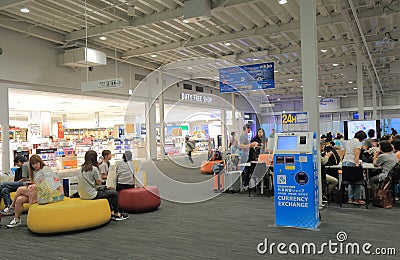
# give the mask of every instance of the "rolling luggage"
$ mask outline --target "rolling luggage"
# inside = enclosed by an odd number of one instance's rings
[[[230,193],[239,192],[240,190],[240,179],[241,171],[229,171],[225,172],[225,191]]]

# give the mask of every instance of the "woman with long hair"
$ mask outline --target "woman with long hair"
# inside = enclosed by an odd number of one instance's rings
[[[87,200],[98,199],[102,199],[106,198],[109,203],[111,211],[111,219],[119,221],[119,220],[126,220],[129,216],[125,214],[119,213],[118,202],[118,192],[114,190],[98,190],[97,187],[101,186],[101,179],[98,167],[97,154],[94,150],[90,150],[85,153],[85,160],[78,174],[78,192],[81,199]]]
[[[29,181],[27,181],[25,186],[22,186],[17,189],[16,194],[13,201],[11,205],[6,209],[7,213],[12,213],[13,211],[15,215],[13,219],[7,227],[10,228],[16,227],[21,225],[22,223],[21,219],[21,215],[24,210],[23,204],[28,202],[32,203],[36,203],[36,197],[35,193],[30,193],[28,186],[34,183],[34,177],[37,172],[45,168],[49,168],[48,170],[51,171],[51,169],[47,166],[45,164],[39,155],[32,155],[29,161],[29,166],[28,170],[29,174]]]

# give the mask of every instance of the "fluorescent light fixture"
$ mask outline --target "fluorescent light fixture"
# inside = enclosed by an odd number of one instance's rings
[[[331,64],[334,66],[338,66],[340,64],[336,63]]]
[[[299,86],[302,88],[303,88],[303,85]]]
[[[157,57],[157,56],[158,55],[154,54],[149,55],[154,58]]]
[[[276,100],[280,101],[282,99],[279,98]]]
[[[31,10],[27,7],[25,6],[23,6],[20,8],[20,12],[25,13],[29,13],[30,11]]]
[[[283,109],[282,113],[286,113],[285,109],[284,111]]]
[[[321,49],[321,52],[324,53],[328,51],[327,49]]]
[[[189,23],[190,21],[186,19],[185,19],[181,22],[185,23]]]
[[[323,96],[318,96],[320,98]]]
[[[265,96],[269,97],[271,95],[268,94]]]
[[[258,61],[260,59],[256,58],[251,59],[254,61]]]
[[[294,79],[293,78],[289,78],[288,81],[293,81]]]
[[[279,2],[278,3],[282,5],[287,3],[287,0],[279,0]]]
[[[107,40],[107,37],[105,36],[100,36],[99,39],[103,41]]]
[[[191,66],[186,67],[189,69],[193,69],[193,67]]]
[[[355,87],[352,89],[356,90],[359,88]]]
[[[274,70],[274,73],[278,73],[278,70]]]
[[[233,45],[229,42],[224,43],[225,46],[229,46]]]
[[[348,81],[349,84],[352,84],[354,82],[352,81]]]

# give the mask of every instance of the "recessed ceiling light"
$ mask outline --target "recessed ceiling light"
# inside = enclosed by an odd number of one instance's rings
[[[359,88],[355,87],[352,89],[356,90]]]
[[[328,51],[327,49],[321,49],[321,52],[324,53]]]
[[[193,67],[191,66],[186,67],[189,69],[193,69]]]
[[[293,78],[289,78],[288,81],[293,81],[294,79]]]
[[[318,97],[320,98],[323,97],[319,95]]]
[[[303,85],[299,86],[302,88],[303,88]]]
[[[30,9],[28,7],[24,6],[20,8],[20,12],[25,13],[29,13],[30,11]]]
[[[154,54],[149,55],[154,58],[157,57],[157,56],[158,55]]]
[[[282,99],[279,98],[276,100],[280,101]]]
[[[256,58],[251,59],[254,61],[258,61],[260,59]]]
[[[229,46],[233,45],[229,42],[224,43],[225,46]]]
[[[189,23],[190,21],[186,19],[185,19],[181,22],[185,23]]]
[[[338,66],[340,64],[335,63],[331,64],[334,66]]]
[[[279,2],[278,3],[282,5],[287,3],[287,0],[279,0]]]
[[[348,81],[349,84],[352,84],[354,82],[352,81]]]
[[[269,97],[271,95],[268,94],[265,96]]]
[[[274,70],[274,73],[278,73],[278,70]]]
[[[107,37],[105,36],[100,36],[99,39],[103,41],[107,40]]]

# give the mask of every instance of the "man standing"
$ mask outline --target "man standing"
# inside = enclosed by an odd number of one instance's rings
[[[239,139],[241,152],[241,157],[240,164],[247,163],[247,162],[249,158],[249,149],[253,147],[257,146],[257,142],[250,143],[248,136],[250,132],[251,127],[248,123],[243,126],[243,133],[241,134]],[[243,174],[243,186],[246,190],[247,189],[249,182],[249,174],[248,169],[251,167],[244,167]]]
[[[29,175],[28,171],[29,165],[26,158],[20,155],[18,155],[14,158],[14,162],[15,166],[20,167],[16,170],[15,175],[14,182],[4,182],[0,187],[0,201],[2,197],[3,198],[5,206],[5,208],[2,212],[3,215],[11,215],[14,213],[12,208],[10,208],[12,201],[10,196],[10,192],[14,192],[15,191],[21,186],[25,185],[25,182],[29,179]]]

